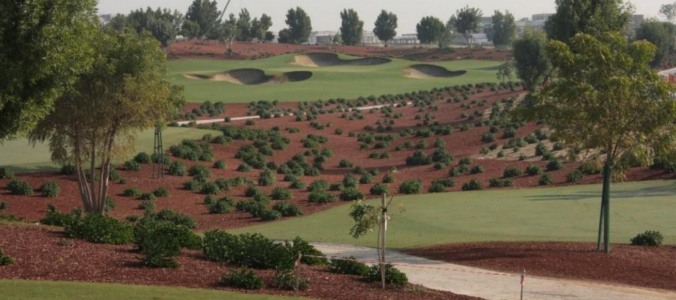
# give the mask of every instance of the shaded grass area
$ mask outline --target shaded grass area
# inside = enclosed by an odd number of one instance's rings
[[[409,248],[452,243],[494,241],[567,241],[596,242],[600,204],[601,185],[581,185],[564,187],[463,192],[406,196],[396,196],[390,212],[391,218],[389,225],[388,246],[395,248]],[[633,236],[646,230],[657,230],[664,234],[664,244],[676,244],[676,180],[622,183],[612,184],[611,189],[611,242],[628,244]],[[264,224],[238,229],[232,232],[258,232],[275,239],[293,239],[297,234],[310,241],[376,246],[376,233],[371,233],[359,239],[353,239],[348,233],[353,221],[348,216],[349,204],[316,214],[280,222]]]
[[[0,280],[0,290],[2,294],[1,299],[32,299],[69,300],[73,299],[112,300],[122,299],[135,300],[165,300],[200,299],[204,300],[217,299],[255,300],[260,299],[294,299],[288,297],[248,294],[242,294],[231,292],[211,290],[168,287],[113,284],[70,282],[38,281],[12,280]]]
[[[184,85],[186,98],[189,102],[222,101],[228,103],[237,103],[264,100],[295,101],[311,101],[321,99],[366,97],[370,95],[396,94],[462,84],[484,82],[496,82],[496,69],[500,62],[492,61],[468,60],[435,63],[452,71],[467,70],[466,74],[451,78],[412,79],[404,77],[403,71],[415,62],[398,59],[394,59],[389,63],[379,65],[359,66],[352,65],[321,67],[308,67],[292,64],[295,55],[290,54],[263,59],[238,61],[225,60],[187,59],[169,61],[170,73],[169,79],[172,83]],[[234,69],[251,68],[260,69],[271,75],[277,75],[293,71],[311,71],[314,75],[306,81],[279,84],[239,85],[221,81],[189,79],[185,77],[184,73],[211,75]],[[341,54],[342,58],[349,59],[353,58]]]
[[[27,139],[18,139],[16,140],[6,141],[0,145],[0,167],[10,167],[17,173],[27,172],[50,171],[59,169],[60,166],[52,162],[48,143],[39,143],[34,146],[30,145]],[[205,130],[190,128],[171,127],[163,129],[163,145],[166,150],[172,145],[179,143],[184,139],[198,139],[208,133],[217,134],[217,131]],[[142,151],[149,153],[153,153],[154,137],[154,129],[148,129],[138,134],[136,140],[136,147],[131,156]]]

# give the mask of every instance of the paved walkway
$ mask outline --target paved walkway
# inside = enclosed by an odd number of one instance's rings
[[[442,262],[409,255],[394,251],[388,251],[387,256],[388,261],[407,274],[410,282],[434,289],[449,291],[458,294],[468,295],[488,299],[519,299],[520,291],[520,274],[511,274],[492,271]],[[527,276],[524,285],[524,299],[573,299],[578,300],[585,299],[596,300],[607,299],[620,300],[639,299],[643,300],[676,299],[676,292],[648,289],[619,285]],[[375,249],[348,245],[340,245],[320,243],[312,243],[328,257],[345,257],[352,256],[366,263],[377,263],[377,253]]]

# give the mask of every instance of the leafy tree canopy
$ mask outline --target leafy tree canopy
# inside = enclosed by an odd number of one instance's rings
[[[341,19],[341,25],[340,30],[342,39],[344,45],[355,45],[360,43],[362,39],[363,33],[363,29],[364,23],[360,20],[358,15],[356,11],[352,9],[345,9],[340,13]]]
[[[423,17],[416,27],[417,31],[417,36],[421,43],[426,44],[438,42],[444,33],[445,27],[443,23],[437,18],[432,16],[426,16],[428,17]]]
[[[471,8],[467,5],[466,7],[459,9],[454,16],[454,26],[455,30],[463,36],[467,42],[468,46],[472,45],[471,44],[471,39],[473,33],[477,32],[478,26],[482,16],[481,10],[477,8]]]
[[[551,64],[545,53],[547,39],[545,35],[541,33],[528,31],[520,38],[513,43],[513,49],[514,61],[517,73],[519,77],[523,82],[524,86],[528,91],[533,92],[540,86],[551,71]]]
[[[398,26],[398,19],[396,14],[382,10],[377,19],[375,23],[375,27],[373,31],[376,36],[382,41],[386,43],[390,40],[395,37],[397,33],[396,30]]]
[[[312,29],[311,19],[303,9],[297,6],[296,9],[289,9],[286,16],[286,20],[287,28],[280,31],[278,39],[280,43],[302,44],[301,43],[307,42]]]
[[[676,27],[673,23],[667,22],[661,22],[654,20],[650,20],[642,23],[636,34],[636,38],[639,40],[646,40],[656,45],[657,49],[655,57],[651,63],[651,67],[657,67],[663,63],[670,53],[674,50],[675,44]]]
[[[54,100],[71,87],[80,73],[89,69],[93,59],[93,51],[89,45],[89,41],[94,38],[97,21],[95,13],[96,2],[92,0],[60,0],[26,1],[0,0],[0,81],[0,141],[25,133],[33,127],[52,110]]]
[[[117,14],[107,26],[120,30],[127,27],[133,28],[139,33],[147,31],[160,42],[165,47],[174,41],[183,21],[183,15],[177,11],[172,12],[167,9],[162,9],[158,8],[153,11],[149,6],[146,10],[140,9],[133,11],[128,15]]]
[[[549,38],[565,42],[567,43],[576,33],[586,33],[595,36],[599,36],[606,32],[624,32],[627,28],[627,26],[633,12],[633,8],[629,4],[625,4],[623,0],[556,0],[557,9],[555,14],[550,17],[545,24],[545,29]]]
[[[493,31],[493,35],[492,40],[494,45],[499,46],[510,45],[513,41],[515,36],[516,30],[516,26],[514,17],[508,10],[504,14],[501,12],[496,10],[492,17]]]
[[[186,21],[193,23],[188,25],[190,30],[184,30],[183,33],[187,38],[201,38],[218,39],[220,31],[222,28],[218,19],[220,15],[220,11],[218,10],[216,1],[202,0],[194,0],[192,4],[189,7],[185,17]]]

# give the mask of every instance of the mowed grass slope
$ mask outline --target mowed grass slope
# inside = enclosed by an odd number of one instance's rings
[[[185,94],[189,102],[220,101],[228,103],[246,103],[260,100],[301,101],[326,100],[332,98],[353,98],[372,95],[396,94],[461,84],[497,81],[496,74],[500,62],[492,61],[469,60],[433,63],[453,71],[460,70],[468,70],[465,75],[449,78],[415,79],[404,77],[404,70],[417,62],[395,59],[386,64],[366,66],[348,66],[306,67],[292,64],[295,55],[291,54],[262,59],[237,61],[228,60],[182,59],[170,61],[170,81],[175,84],[185,85]],[[185,73],[210,75],[240,68],[254,68],[263,70],[270,76],[292,71],[310,71],[314,73],[310,79],[300,82],[252,85],[240,85],[222,81],[216,81],[189,79],[184,76]],[[350,59],[355,57],[341,55],[342,58]]]
[[[597,234],[601,185],[584,185],[563,187],[432,194],[395,197],[393,207],[389,210],[392,217],[389,224],[388,245],[395,248],[409,248],[440,244],[485,241],[568,241],[595,242]],[[676,244],[676,180],[612,184],[611,189],[611,242],[627,244],[633,236],[646,230],[657,230],[664,234],[664,244]],[[347,234],[353,223],[348,214],[349,204],[320,213],[276,223],[265,224],[233,230],[237,233],[248,232],[257,232],[275,239],[290,239],[298,235],[311,241],[375,246],[376,236],[374,232],[355,240]]]
[[[74,299],[83,300],[89,299],[94,300],[116,300],[120,299],[133,300],[171,300],[194,299],[208,300],[215,299],[251,300],[296,299],[296,298],[266,295],[241,294],[233,292],[199,289],[168,287],[112,284],[72,282],[36,281],[14,280],[0,280],[0,299],[29,300],[70,300]]]
[[[18,172],[48,171],[61,167],[51,161],[51,153],[49,150],[49,143],[38,143],[34,146],[30,145],[27,139],[18,139],[16,140],[6,141],[0,145],[0,167],[9,167]],[[168,127],[163,130],[163,145],[166,151],[171,145],[180,143],[184,139],[199,139],[206,133],[218,134],[218,131],[205,130],[190,128]],[[153,152],[154,140],[154,129],[149,129],[141,132],[137,136],[135,150],[132,155],[142,151],[146,152],[150,154]]]

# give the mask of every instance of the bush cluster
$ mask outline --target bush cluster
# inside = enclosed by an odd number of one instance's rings
[[[60,192],[60,187],[57,183],[52,181],[47,181],[49,182],[44,183],[40,189],[41,193],[42,196],[46,197],[50,197],[52,198],[57,197]]]
[[[8,189],[12,195],[33,195],[33,188],[26,182],[20,179],[16,178],[15,178],[10,181],[6,187],[7,191]]]
[[[631,239],[631,245],[646,246],[661,246],[663,239],[663,235],[658,231],[653,231],[649,230],[635,236],[635,237]]]
[[[272,210],[279,212],[283,217],[298,216],[302,215],[302,209],[296,205],[290,203],[282,202],[278,202],[273,205]]]
[[[152,162],[151,160],[151,156],[149,155],[145,152],[139,152],[133,159],[134,161],[141,164],[148,164]]]
[[[418,194],[422,192],[422,184],[420,180],[416,179],[414,180],[408,180],[403,182],[399,187],[399,193],[406,194]]]
[[[370,268],[365,264],[358,261],[353,257],[349,257],[342,259],[331,259],[328,266],[329,271],[335,273],[353,275],[366,276]]]
[[[299,277],[290,270],[278,270],[275,274],[273,278],[273,285],[278,288],[284,290],[302,291],[306,290],[309,286],[309,280]]]
[[[141,169],[141,167],[139,163],[133,160],[129,160],[124,163],[124,169],[128,171],[140,171]]]
[[[187,168],[182,162],[178,161],[173,161],[169,166],[168,170],[168,174],[170,175],[177,176],[185,176],[187,173]]]
[[[83,217],[79,216],[71,218],[65,225],[64,234],[69,237],[78,238],[94,243],[117,244],[126,244],[133,241],[133,229],[131,225],[121,222],[114,218],[102,215],[94,214],[87,214]]]
[[[492,187],[511,187],[513,184],[511,180],[509,179],[492,178],[490,181],[489,186]]]
[[[483,184],[479,181],[475,179],[471,179],[471,180],[463,184],[461,189],[464,191],[478,190],[482,190],[483,188]]]
[[[299,238],[294,239],[293,243],[277,243],[259,234],[245,234],[235,235],[222,231],[215,230],[204,233],[203,242],[203,253],[207,259],[214,261],[246,267],[266,269],[292,269],[299,251],[304,256],[323,256],[320,252],[306,242]]]
[[[195,221],[184,215],[166,209],[158,213],[148,213],[135,225],[133,230],[134,236],[134,242],[139,251],[144,254],[142,260],[145,265],[152,267],[167,268],[176,268],[179,264],[173,259],[180,254],[182,248],[197,249],[201,249],[201,238],[193,233],[190,229],[195,227]]]
[[[178,145],[171,146],[169,150],[174,157],[176,157],[193,161],[210,161],[213,159],[213,155],[211,147],[209,144],[199,144],[193,141],[189,140],[184,140]]]
[[[399,286],[403,286],[408,283],[408,279],[405,273],[402,272],[390,264],[385,264],[385,280],[386,284],[390,285]],[[369,268],[367,274],[364,276],[367,281],[372,282],[377,282],[382,280],[381,277],[380,266],[374,265]]]
[[[348,201],[357,200],[364,198],[364,194],[360,192],[358,188],[354,187],[344,187],[339,196],[340,199],[344,201]]]

